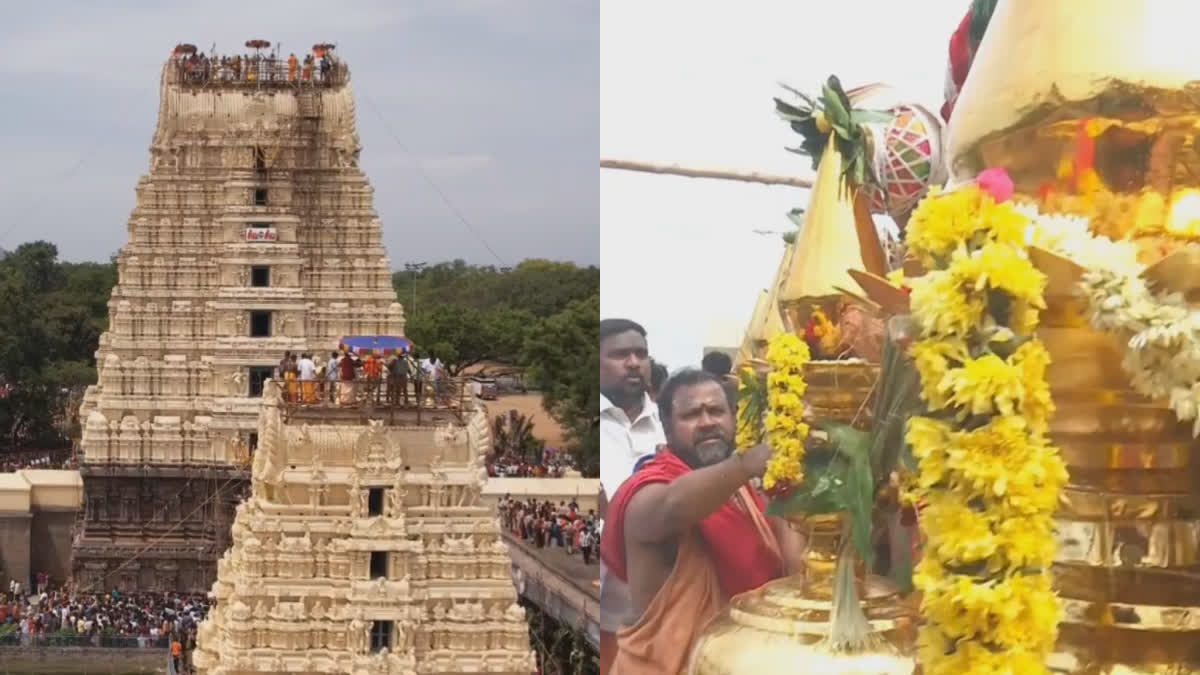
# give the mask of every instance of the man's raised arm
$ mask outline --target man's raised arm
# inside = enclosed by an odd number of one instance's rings
[[[660,483],[647,485],[638,491],[630,500],[624,516],[626,538],[648,543],[671,539],[688,528],[694,526],[721,507],[735,492],[751,478],[762,474],[771,449],[764,444],[755,447],[740,455],[734,454],[719,463],[691,471],[668,484]]]

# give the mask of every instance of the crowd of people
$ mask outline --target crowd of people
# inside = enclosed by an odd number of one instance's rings
[[[35,450],[33,451],[22,451],[0,452],[0,473],[5,473],[28,469],[71,469],[78,468],[77,458],[73,456],[70,450]]]
[[[498,505],[501,524],[515,536],[538,548],[559,547],[568,555],[580,554],[585,564],[592,564],[596,556],[603,524],[598,518],[595,510],[589,509],[586,514],[582,513],[576,501],[560,501],[557,506],[550,500],[526,499],[515,499],[507,493]]]
[[[273,52],[265,56],[259,53],[227,56],[207,55],[203,52],[197,52],[189,50],[173,51],[172,60],[182,81],[197,84],[213,83],[278,84],[331,84],[337,81],[341,66],[329,49],[317,49],[300,58],[291,52],[285,60]]]
[[[115,589],[107,593],[73,593],[46,583],[44,575],[38,574],[40,588],[23,588],[19,582],[11,579],[5,593],[0,593],[0,644],[28,645],[57,640],[63,645],[170,649],[180,670],[184,665],[182,657],[194,647],[197,627],[209,611],[209,602],[204,596],[169,593],[141,593],[126,595]]]
[[[351,405],[368,400],[377,405],[410,406],[448,403],[456,393],[444,366],[438,358],[418,358],[412,350],[380,356],[370,353],[362,355],[352,352],[331,352],[327,360],[312,352],[296,353],[286,351],[274,374],[283,383],[284,395],[288,402],[306,405],[330,404]]]
[[[559,478],[565,476],[568,471],[572,470],[572,465],[567,461],[560,459],[543,460],[541,463],[533,464],[521,459],[512,457],[502,457],[489,462],[487,466],[489,477],[498,478]]]

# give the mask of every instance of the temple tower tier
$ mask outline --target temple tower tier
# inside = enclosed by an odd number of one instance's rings
[[[253,466],[252,495],[236,507],[231,548],[221,557],[210,595],[217,604],[199,628],[193,664],[206,675],[248,675],[252,673],[483,673],[526,674],[536,670],[524,610],[517,602],[510,557],[497,517],[479,498],[488,476],[483,463],[491,445],[487,411],[482,406],[448,415],[401,419],[382,414],[363,417],[335,408],[291,408],[273,380],[259,422],[260,445]]]
[[[248,489],[249,461],[257,442],[256,423],[263,385],[287,350],[329,355],[344,334],[403,334],[405,318],[391,283],[391,265],[382,246],[380,222],[373,207],[373,190],[358,165],[360,147],[348,67],[330,54],[327,68],[296,68],[265,58],[241,62],[237,69],[215,58],[200,64],[175,54],[162,69],[158,119],[150,150],[150,169],[136,185],[136,204],[128,223],[128,241],[118,255],[119,279],[110,299],[110,324],[97,349],[98,382],[87,390],[80,412],[86,507],[74,539],[72,569],[81,589],[202,591],[213,582],[216,556],[227,547],[233,507]]]

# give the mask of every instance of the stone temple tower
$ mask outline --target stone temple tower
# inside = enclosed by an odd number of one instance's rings
[[[358,165],[360,147],[348,67],[330,55],[324,67],[295,66],[265,58],[201,60],[176,53],[162,70],[158,120],[151,146],[150,170],[136,185],[137,201],[128,224],[129,242],[118,254],[119,280],[110,300],[110,325],[97,350],[99,381],[87,391],[81,410],[85,506],[75,532],[71,566],[79,589],[205,591],[214,580],[216,559],[229,546],[234,504],[246,493],[263,383],[287,350],[329,353],[344,334],[403,334],[404,314],[394,292],[371,187]]]

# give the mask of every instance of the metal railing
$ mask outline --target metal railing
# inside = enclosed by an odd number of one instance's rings
[[[203,61],[184,59],[172,59],[167,66],[167,82],[188,86],[208,86],[258,88],[334,87],[346,83],[350,71],[342,61],[330,61],[326,68],[321,68],[319,61],[309,64],[299,62],[293,67],[284,59],[252,58],[234,61],[225,59]]]
[[[460,418],[470,407],[472,396],[469,382],[464,378],[442,377],[435,380],[427,378],[362,378],[348,381],[314,380],[287,380],[279,381],[281,399],[289,416],[302,412],[317,412],[323,410],[354,409],[367,414],[409,411],[415,412],[419,423],[423,412],[451,412]]]
[[[86,635],[79,635],[72,632],[63,632],[48,634],[27,634],[15,631],[0,634],[0,648],[9,647],[36,648],[101,648],[124,649],[169,649],[170,639],[166,637],[155,638],[107,635],[102,634]]]

